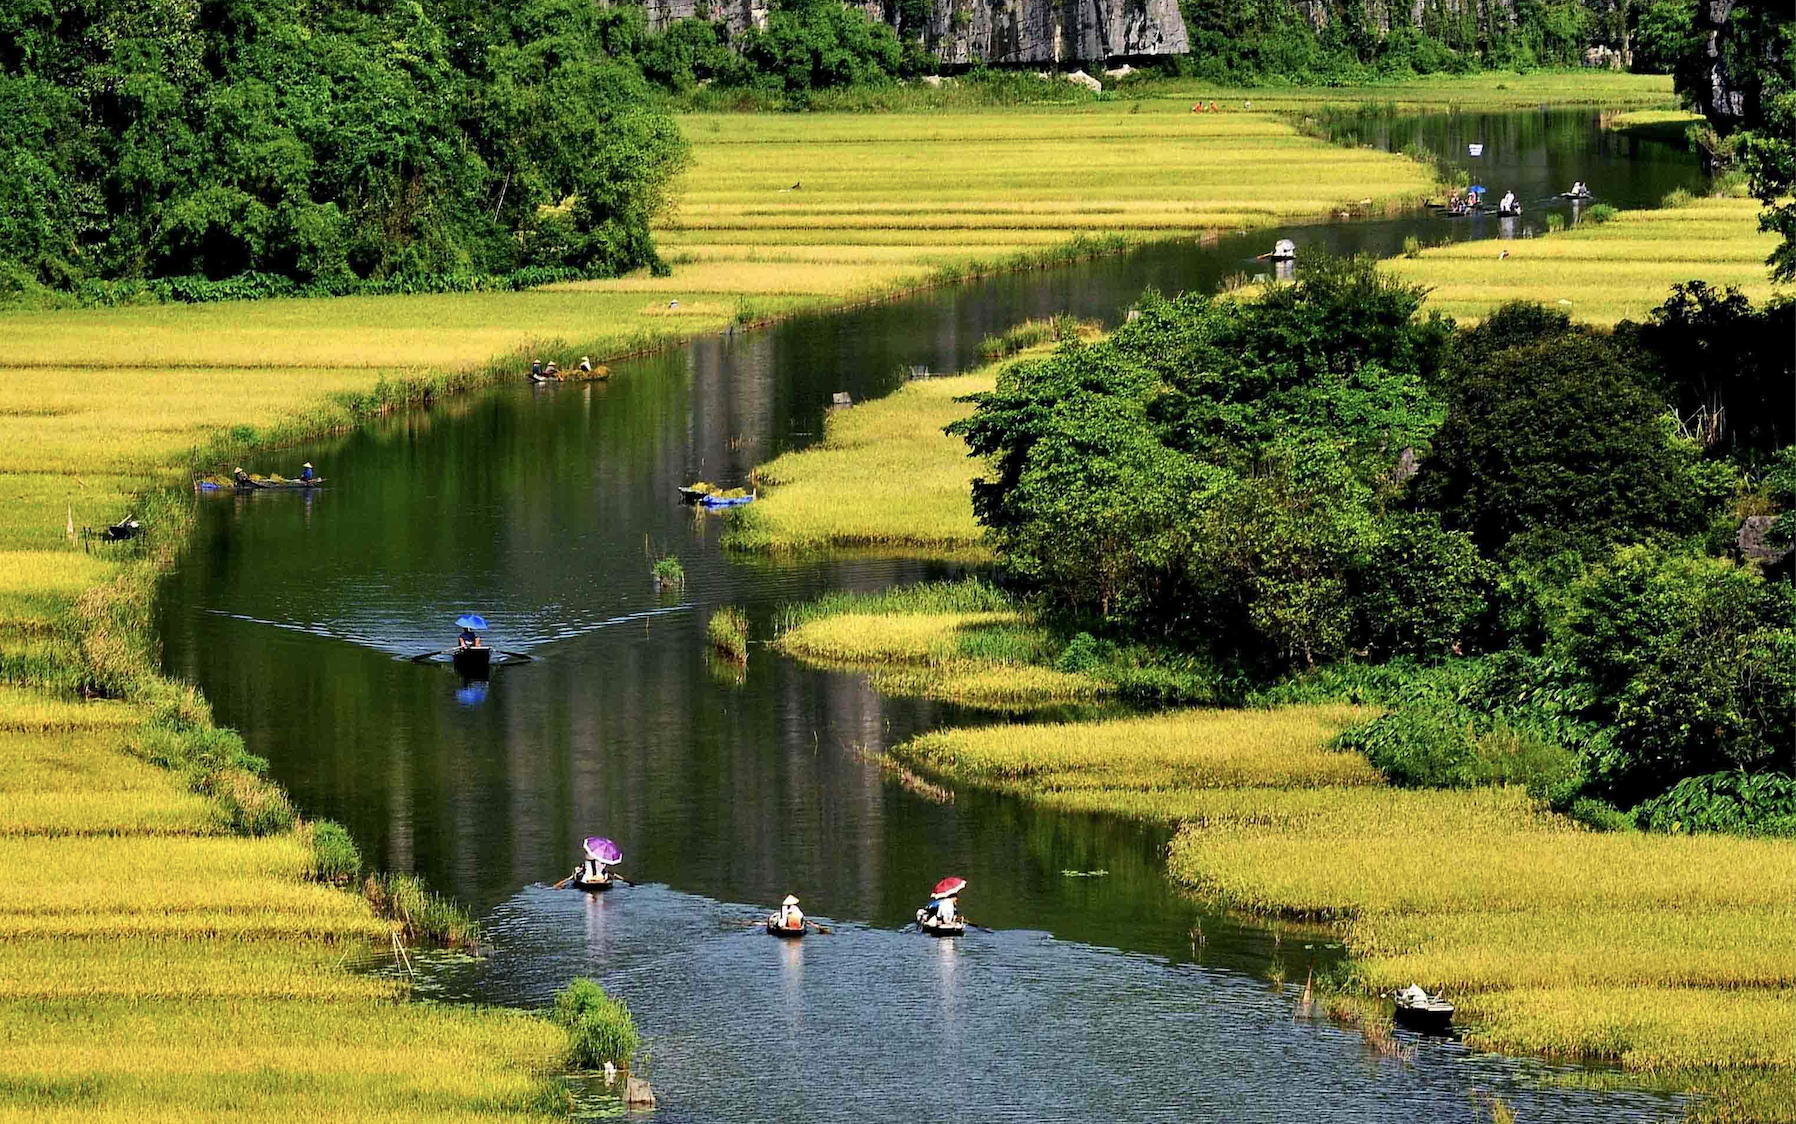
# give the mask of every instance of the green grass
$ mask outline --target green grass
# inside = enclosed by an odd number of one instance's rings
[[[1579,321],[1609,326],[1623,319],[1642,321],[1665,300],[1672,283],[1700,278],[1716,286],[1736,285],[1757,304],[1779,290],[1768,281],[1765,259],[1777,242],[1776,236],[1757,232],[1758,202],[1748,199],[1697,199],[1674,209],[1620,212],[1610,221],[1526,240],[1463,243],[1424,250],[1417,258],[1392,260],[1385,267],[1403,279],[1432,289],[1426,307],[1474,321],[1503,303],[1521,299],[1563,309]]]
[[[1346,986],[1362,996],[1415,982],[1448,989],[1473,1048],[1572,1059],[1607,1060],[1681,1088],[1701,1088],[1718,1096],[1701,1110],[1710,1119],[1796,1120],[1796,1044],[1788,1030],[1796,992],[1796,868],[1787,842],[1716,836],[1684,837],[1593,833],[1535,807],[1520,789],[1414,791],[1391,789],[1359,755],[1330,748],[1331,736],[1356,716],[1352,708],[1299,707],[1267,711],[1205,711],[1061,726],[1003,726],[923,734],[892,751],[900,763],[935,779],[1007,792],[1055,807],[1166,821],[1180,825],[1167,860],[1174,879],[1239,909],[1338,926],[1353,954]]]
[[[1219,87],[1193,79],[1132,81],[1115,88],[1118,98],[1141,98],[1175,103],[1175,111],[1188,112],[1190,104],[1200,99],[1232,114],[1250,100],[1255,110],[1297,110],[1335,106],[1377,106],[1403,112],[1491,112],[1552,107],[1598,106],[1614,110],[1654,109],[1675,110],[1679,104],[1669,76],[1576,69],[1542,69],[1523,74],[1495,71],[1466,76],[1434,75],[1371,85],[1328,87],[1272,86],[1249,89]]]
[[[735,663],[745,663],[748,655],[748,627],[746,618],[739,608],[727,606],[714,611],[707,624],[707,638],[713,650]]]

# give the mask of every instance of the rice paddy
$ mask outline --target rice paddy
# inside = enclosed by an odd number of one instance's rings
[[[1385,267],[1405,280],[1430,287],[1427,307],[1472,322],[1506,301],[1524,300],[1562,309],[1581,322],[1610,326],[1623,319],[1642,321],[1665,300],[1672,283],[1701,278],[1716,287],[1737,286],[1757,304],[1779,290],[1769,282],[1765,261],[1778,237],[1757,232],[1760,205],[1753,199],[1698,199],[1676,208],[1621,212],[1604,224],[1584,222],[1571,230],[1528,239],[1463,243],[1426,249],[1417,259],[1393,259]]]
[[[963,440],[943,434],[943,427],[971,413],[972,406],[955,399],[994,387],[995,368],[972,374],[912,382],[887,397],[830,415],[822,441],[808,449],[787,453],[756,470],[763,490],[756,503],[733,512],[725,544],[739,550],[780,551],[879,548],[974,560],[990,558],[970,504],[970,484],[983,467],[968,456]]]
[[[1675,837],[1638,833],[1596,834],[1538,808],[1519,790],[1410,791],[1390,789],[1361,757],[1328,747],[1332,734],[1356,717],[1354,709],[1304,707],[1270,711],[1196,712],[1060,726],[1004,726],[924,734],[892,751],[902,764],[933,778],[1013,793],[1057,807],[1160,820],[1180,825],[1168,857],[1173,878],[1239,909],[1339,926],[1353,955],[1347,987],[1366,995],[1416,982],[1449,990],[1470,1046],[1511,1053],[1607,1061],[1716,1096],[1700,1113],[1712,1119],[1796,1120],[1796,1041],[1789,1032],[1796,991],[1796,864],[1788,843],[1721,836]]]

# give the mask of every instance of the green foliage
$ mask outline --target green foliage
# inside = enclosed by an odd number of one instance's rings
[[[1139,317],[1096,345],[1067,341],[1052,358],[1012,365],[967,420],[951,426],[997,473],[974,484],[974,511],[995,536],[1007,569],[1040,590],[1048,607],[1183,645],[1234,644],[1251,660],[1315,662],[1355,649],[1444,652],[1482,607],[1483,565],[1463,536],[1445,532],[1429,517],[1385,516],[1393,469],[1403,449],[1424,445],[1441,415],[1425,385],[1438,363],[1448,329],[1436,320],[1414,320],[1421,293],[1384,278],[1371,263],[1316,259],[1295,283],[1247,303],[1193,295],[1143,298]]]
[[[1774,300],[1758,310],[1736,289],[1716,290],[1700,280],[1674,284],[1670,295],[1643,326],[1624,321],[1615,328],[1617,339],[1644,351],[1647,364],[1656,369],[1660,386],[1690,430],[1711,456],[1727,455],[1749,464],[1762,462],[1796,436],[1796,353],[1789,342],[1796,337],[1796,301]]]
[[[539,0],[476,15],[444,0],[397,6],[311,8],[282,0],[213,6],[159,0],[101,7],[51,0],[11,16],[0,84],[0,251],[50,290],[101,284],[86,300],[227,299],[306,293],[483,287],[528,265],[606,275],[657,262],[648,229],[683,158],[684,144],[669,118],[645,108],[647,87],[624,55],[640,38],[641,14],[559,0]]]
[[[319,881],[336,883],[352,881],[360,876],[362,863],[360,853],[348,831],[342,825],[330,820],[316,820],[309,824],[313,857],[312,876]]]
[[[1610,204],[1598,203],[1593,205],[1583,212],[1582,219],[1596,225],[1604,224],[1614,218],[1620,212]]]
[[[1678,779],[1728,769],[1762,769],[1786,758],[1796,735],[1796,593],[1787,582],[1768,582],[1752,570],[1721,559],[1689,557],[1641,545],[1618,550],[1611,561],[1590,570],[1571,585],[1563,611],[1551,624],[1547,653],[1575,663],[1593,691],[1587,715],[1613,729],[1613,740],[1589,760],[1589,771],[1602,792],[1629,803],[1656,794]]]
[[[479,947],[482,935],[479,924],[461,907],[451,900],[429,890],[421,878],[407,874],[369,875],[363,884],[364,894],[377,914],[397,923],[409,941],[433,943],[449,947]]]
[[[748,653],[748,627],[746,618],[741,610],[733,606],[726,606],[715,611],[709,619],[707,626],[707,637],[713,649],[737,663],[746,662]]]
[[[1633,43],[1633,69],[1640,73],[1664,74],[1673,72],[1681,58],[1700,47],[1695,27],[1696,0],[1656,0],[1638,8]]]
[[[728,83],[778,91],[801,98],[812,91],[886,84],[896,79],[935,70],[935,61],[915,40],[902,41],[890,25],[871,18],[864,10],[828,0],[778,0],[762,28],[749,27],[734,38],[732,45],[740,57],[740,66],[720,75]]]
[[[1641,803],[1633,812],[1636,823],[1644,830],[1669,833],[1711,832],[1751,836],[1796,837],[1796,779],[1776,771],[1752,774],[1736,770],[1686,778],[1664,794]]]
[[[1578,761],[1568,748],[1540,736],[1501,725],[1479,731],[1480,721],[1456,708],[1407,706],[1343,733],[1336,741],[1340,747],[1360,751],[1395,784],[1406,787],[1458,788],[1485,785],[1521,785],[1539,800],[1550,801],[1580,781]]]
[[[550,1018],[569,1032],[569,1052],[567,1061],[570,1067],[588,1069],[597,1068],[608,1062],[627,1065],[639,1046],[640,1037],[626,1004],[608,996],[597,982],[586,978],[576,978],[556,994]]]
[[[681,587],[685,585],[685,572],[682,564],[676,556],[668,555],[655,561],[651,569],[652,575],[658,584]]]
[[[1448,415],[1414,485],[1415,502],[1440,513],[1444,527],[1465,532],[1487,553],[1538,559],[1567,548],[1595,556],[1615,544],[1696,533],[1732,486],[1730,473],[1703,468],[1698,447],[1669,433],[1662,402],[1613,341],[1535,306],[1509,305],[1462,338],[1441,382]]]

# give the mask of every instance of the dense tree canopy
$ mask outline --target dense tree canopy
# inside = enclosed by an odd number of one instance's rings
[[[1732,768],[1768,769],[1796,731],[1796,594],[1731,551],[1744,511],[1788,510],[1796,501],[1787,424],[1756,414],[1788,397],[1787,305],[1756,310],[1740,296],[1682,285],[1648,322],[1593,332],[1540,305],[1511,304],[1468,331],[1417,314],[1423,294],[1381,276],[1370,262],[1307,261],[1296,282],[1247,299],[1148,296],[1137,317],[1100,343],[1065,343],[1052,358],[1014,363],[956,431],[991,469],[974,487],[974,506],[1007,570],[1051,618],[1121,643],[1147,642],[1246,679],[1319,668],[1387,712],[1348,739],[1402,784],[1527,783],[1542,798],[1600,824],[1620,815],[1599,800],[1638,803],[1687,778]],[[1715,414],[1740,418],[1726,426],[1697,424]]]
[[[502,273],[530,263],[609,273],[655,262],[648,224],[682,159],[683,145],[670,119],[645,109],[645,84],[631,61],[616,58],[619,34],[633,17],[576,0],[536,0],[516,6],[477,6],[458,0],[324,0],[132,0],[96,5],[64,0],[8,0],[0,8],[0,239],[0,253],[50,284],[82,277],[127,278],[195,274],[216,278],[260,270],[331,288],[364,278],[451,272]]]

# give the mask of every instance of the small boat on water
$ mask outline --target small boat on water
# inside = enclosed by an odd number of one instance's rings
[[[493,649],[482,645],[457,648],[452,652],[451,661],[456,670],[465,676],[472,678],[484,677],[489,673]]]
[[[756,497],[752,494],[740,496],[710,495],[703,496],[697,501],[699,505],[708,508],[724,508],[744,505],[753,501]]]
[[[939,937],[964,935],[966,928],[965,920],[959,919],[949,922],[941,922],[933,911],[927,908],[920,908],[917,912],[917,923],[919,930],[926,934]]]
[[[569,878],[575,888],[592,891],[603,891],[612,889],[621,880],[611,874],[608,867],[620,864],[623,858],[621,851],[613,841],[604,837],[587,837],[583,842],[584,860]]]
[[[1431,996],[1413,982],[1409,987],[1389,994],[1394,1004],[1394,1017],[1414,1029],[1427,1033],[1443,1034],[1448,1030],[1455,1009],[1453,1004],[1445,1000],[1439,992]]]
[[[242,477],[233,481],[233,488],[239,492],[252,492],[266,490],[305,490],[323,487],[324,479],[319,477],[308,480],[299,480],[295,479]]]
[[[779,914],[772,914],[766,920],[765,927],[769,934],[784,938],[792,939],[804,937],[808,931],[808,924],[802,922],[795,927],[781,923]]]

